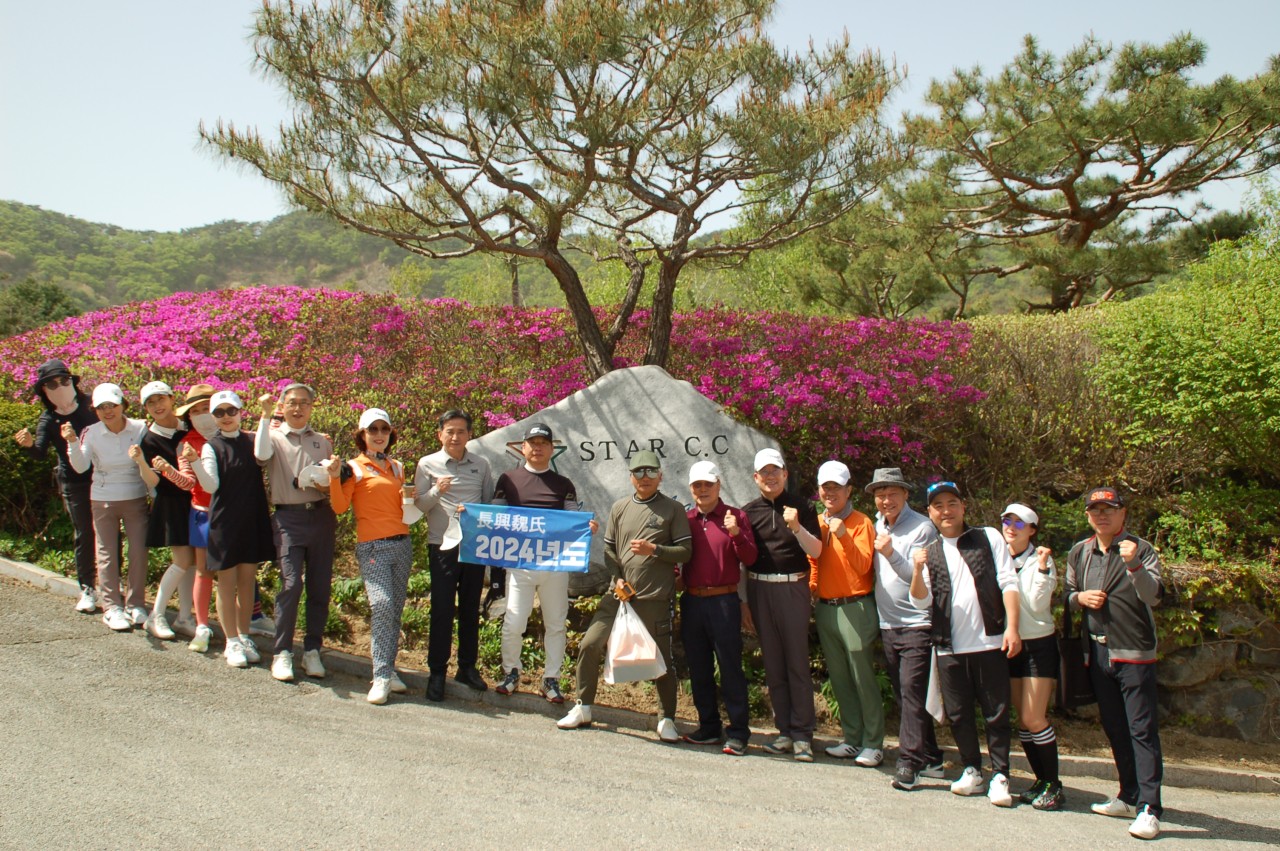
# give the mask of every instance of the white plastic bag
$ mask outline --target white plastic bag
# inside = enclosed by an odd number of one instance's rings
[[[626,601],[619,603],[619,609],[610,633],[604,671],[605,682],[611,684],[653,680],[665,675],[667,667],[656,643],[635,611]]]

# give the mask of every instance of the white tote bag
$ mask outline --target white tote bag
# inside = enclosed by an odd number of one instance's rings
[[[619,603],[619,609],[610,634],[604,670],[605,682],[611,684],[653,680],[666,673],[666,665],[656,643],[633,608],[626,601]]]

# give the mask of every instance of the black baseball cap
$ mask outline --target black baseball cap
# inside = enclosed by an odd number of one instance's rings
[[[1088,508],[1096,504],[1104,504],[1119,508],[1124,506],[1124,499],[1116,488],[1104,486],[1089,489],[1085,494],[1084,499],[1085,507]]]
[[[534,438],[544,438],[549,441],[553,441],[553,434],[548,425],[538,422],[530,425],[525,434],[523,439],[527,441]]]

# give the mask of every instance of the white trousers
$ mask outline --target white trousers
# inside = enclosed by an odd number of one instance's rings
[[[535,594],[540,605],[545,631],[545,677],[559,677],[563,666],[567,641],[566,634],[569,576],[567,572],[507,569],[506,607],[502,635],[502,670],[522,669],[520,654],[523,636],[535,601]]]

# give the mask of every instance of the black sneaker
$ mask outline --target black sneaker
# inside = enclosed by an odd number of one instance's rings
[[[516,668],[512,668],[500,684],[494,690],[501,695],[510,695],[517,692],[520,678],[520,671]]]
[[[697,745],[718,745],[724,737],[720,731],[710,731],[700,727],[692,733],[683,736],[682,739],[687,743]]]
[[[917,786],[917,774],[915,770],[904,764],[899,764],[896,769],[894,777],[891,783],[893,788],[903,791],[911,791]]]
[[[546,677],[543,681],[541,692],[548,702],[555,704],[563,704],[565,700],[564,696],[560,689],[558,679],[551,677]]]
[[[1045,790],[1048,785],[1048,781],[1040,780],[1036,780],[1033,785],[1019,795],[1019,799],[1021,803],[1028,804],[1033,803]]]
[[[455,681],[465,685],[477,691],[483,692],[487,690],[488,685],[476,668],[472,667],[459,670],[455,676]]]
[[[429,676],[426,691],[426,699],[437,702],[443,701],[445,694],[445,675],[440,673],[431,673]]]
[[[1065,809],[1065,793],[1061,782],[1047,782],[1040,795],[1032,801],[1033,808],[1037,810],[1052,811],[1059,811]]]

